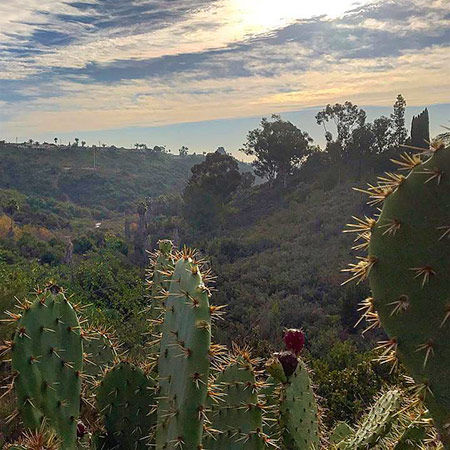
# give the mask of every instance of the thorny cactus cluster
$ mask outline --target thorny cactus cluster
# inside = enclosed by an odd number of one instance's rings
[[[349,279],[368,280],[373,295],[362,302],[361,309],[370,329],[382,325],[389,338],[379,343],[380,361],[397,365],[400,360],[414,380],[416,394],[423,400],[431,415],[445,445],[450,446],[450,236],[450,148],[446,148],[441,144],[436,144],[428,149],[412,156],[405,154],[396,162],[403,173],[390,173],[379,179],[379,185],[370,187],[365,191],[369,196],[369,204],[382,206],[381,213],[375,218],[364,218],[349,227],[357,232],[357,249],[367,249],[368,253],[347,269],[353,276]]]
[[[12,382],[18,401],[18,412],[29,432],[9,448],[24,449],[137,449],[141,448],[235,450],[274,448],[293,450],[344,449],[387,449],[430,448],[430,418],[422,405],[424,401],[444,443],[448,449],[450,369],[448,358],[450,311],[448,302],[450,215],[450,150],[439,147],[430,150],[431,158],[424,162],[418,156],[405,156],[399,161],[401,168],[411,170],[410,176],[391,174],[381,179],[381,186],[370,186],[368,191],[374,204],[384,201],[383,210],[377,219],[363,219],[354,226],[363,242],[355,247],[369,249],[369,254],[349,269],[355,279],[369,279],[374,296],[362,303],[370,328],[382,323],[389,337],[380,347],[382,361],[396,362],[397,354],[419,386],[409,395],[397,389],[384,392],[357,425],[340,423],[331,433],[324,430],[320,418],[321,414],[306,363],[300,356],[305,340],[302,330],[287,330],[284,338],[286,350],[274,354],[264,367],[248,350],[235,347],[230,351],[211,342],[211,324],[214,317],[222,315],[221,307],[211,305],[207,271],[202,274],[202,262],[192,250],[176,251],[169,241],[162,241],[154,256],[149,279],[150,302],[148,310],[152,339],[145,368],[140,368],[118,353],[114,341],[107,332],[82,331],[77,314],[81,308],[70,304],[61,289],[53,284],[38,292],[35,301],[19,303],[20,313],[9,313],[10,319],[17,323],[14,339],[3,347],[12,351]],[[97,410],[86,425],[79,421],[80,399]],[[81,389],[88,381],[94,381],[95,388]]]

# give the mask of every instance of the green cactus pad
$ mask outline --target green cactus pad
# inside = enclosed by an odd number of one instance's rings
[[[105,428],[107,432],[102,444],[106,449],[114,448],[128,450],[135,450],[148,448],[154,426],[156,422],[155,402],[155,389],[154,382],[139,368],[127,362],[121,362],[108,371],[97,388],[96,397],[98,409],[103,415]]]
[[[344,440],[354,433],[354,431],[347,423],[343,422],[338,422],[331,433],[330,437],[329,439],[331,444],[337,444]]]
[[[150,267],[148,271],[149,275],[148,281],[148,286],[150,290],[151,302],[151,306],[160,304],[161,303],[158,298],[164,290],[168,290],[170,286],[170,281],[166,273],[173,270],[174,259],[173,250],[173,243],[169,240],[160,240],[158,243],[158,250],[154,253],[152,255],[150,262]],[[160,314],[155,314],[156,318]]]
[[[211,422],[211,428],[218,431],[215,435],[204,437],[203,444],[205,448],[213,450],[241,450],[264,449],[266,439],[262,431],[263,407],[262,401],[258,396],[259,387],[256,381],[254,365],[247,352],[235,351],[235,354],[231,355],[228,364],[224,365],[216,378],[215,383],[224,395],[222,401],[211,404],[212,413],[209,418]]]
[[[385,200],[380,217],[372,229],[369,250],[370,269],[368,276],[373,294],[373,306],[390,339],[385,345],[394,351],[418,385],[418,393],[422,396],[444,441],[450,446],[450,245],[450,148],[441,147],[432,151],[432,156],[424,163],[415,165],[408,177],[397,181]]]
[[[287,382],[282,388],[280,400],[280,424],[282,432],[282,439],[285,447],[291,450],[318,450],[320,447],[320,441],[317,402],[312,387],[306,364],[300,358],[297,367],[293,375],[289,377]]]
[[[412,450],[420,448],[423,446],[427,437],[427,431],[426,427],[418,425],[413,423],[408,427],[404,431],[394,448],[394,450]]]
[[[90,329],[83,342],[84,348],[84,373],[93,379],[97,379],[107,368],[113,366],[117,361],[119,356],[117,351],[118,347],[114,337],[108,332],[104,330],[100,330]]]
[[[211,317],[209,305],[209,292],[203,283],[199,268],[189,255],[189,251],[185,251],[183,257],[177,261],[171,280],[170,294],[165,303],[165,315],[162,327],[162,336],[158,366],[159,380],[159,394],[157,434],[156,445],[157,449],[171,449],[182,448],[197,449],[201,444],[203,417],[206,399],[209,370],[209,353],[211,338]]]
[[[44,420],[60,437],[64,449],[75,449],[77,419],[79,414],[81,382],[82,354],[82,342],[77,315],[60,288],[54,285],[49,285],[30,306],[25,307],[15,335],[12,351],[12,368],[16,372],[15,383],[19,411],[26,427],[37,430]]]
[[[361,450],[369,448],[381,448],[380,440],[386,436],[390,431],[399,409],[401,402],[401,392],[397,390],[391,390],[382,394],[363,419],[353,434],[338,445],[338,448],[349,450]]]
[[[264,397],[266,407],[264,415],[263,428],[265,435],[270,436],[275,440],[279,439],[280,434],[278,422],[279,404],[280,393],[281,387],[281,383],[271,376],[269,376],[265,381],[259,393]]]
[[[159,350],[158,339],[161,332],[161,319],[162,315],[164,293],[170,289],[170,277],[166,274],[173,271],[174,260],[173,249],[173,243],[169,240],[160,240],[158,243],[158,250],[151,256],[147,282],[149,291],[150,304],[146,312],[147,319],[149,320],[150,326],[149,334],[153,337],[150,347],[150,354],[156,354]]]

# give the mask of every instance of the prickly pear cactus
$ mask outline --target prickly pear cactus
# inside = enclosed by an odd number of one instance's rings
[[[312,387],[306,364],[300,359],[298,359],[298,364],[294,373],[288,377],[288,381],[282,387],[280,399],[280,418],[279,420],[282,432],[282,438],[285,448],[293,450],[318,450],[320,447],[320,440],[317,402]]]
[[[25,431],[16,443],[10,444],[6,444],[4,448],[6,450],[55,450],[62,448],[61,443],[57,436],[51,431],[46,428],[44,423],[39,430],[33,431],[29,430]]]
[[[212,413],[208,417],[211,422],[211,427],[216,433],[203,439],[203,446],[208,449],[215,450],[251,450],[263,449],[268,439],[264,434],[262,428],[263,418],[264,400],[257,397],[261,386],[256,382],[254,363],[248,351],[235,348],[227,364],[222,367],[214,382],[223,393],[222,401],[211,404]]]
[[[446,445],[450,446],[450,303],[450,149],[439,145],[426,152],[430,156],[424,163],[419,156],[404,155],[398,163],[401,169],[410,170],[409,176],[390,174],[380,179],[380,186],[370,186],[367,192],[371,196],[370,204],[384,203],[378,220],[365,218],[353,227],[368,244],[368,255],[347,270],[353,273],[353,278],[368,279],[374,296],[363,302],[364,314],[371,324],[369,329],[381,324],[388,335],[388,340],[381,343],[382,359],[396,363],[398,357],[417,384],[417,393],[423,398]]]
[[[270,436],[275,440],[279,437],[278,416],[278,409],[281,385],[276,379],[269,375],[261,387],[260,394],[264,398],[266,407],[264,412],[263,429],[265,435]]]
[[[158,243],[158,250],[151,255],[150,266],[148,273],[147,283],[150,291],[151,301],[150,316],[156,319],[159,315],[159,311],[154,307],[158,306],[162,302],[156,301],[161,298],[163,292],[169,289],[170,283],[168,273],[173,270],[174,259],[173,250],[173,243],[169,240],[160,240]],[[155,314],[151,314],[154,309]]]
[[[107,368],[114,365],[117,361],[119,357],[119,347],[115,338],[111,333],[103,329],[91,329],[83,336],[84,354],[84,370],[85,374],[95,379]]]
[[[346,422],[338,422],[331,433],[330,436],[329,440],[331,444],[338,444],[343,441],[355,432],[354,431]]]
[[[19,411],[26,427],[38,430],[44,421],[56,432],[62,442],[62,449],[76,449],[76,429],[80,403],[82,356],[82,342],[79,322],[73,308],[66,298],[61,288],[50,283],[32,304],[23,304],[23,311],[15,335],[12,348],[12,367],[16,374],[14,383],[17,395]]]
[[[104,423],[106,431],[102,446],[106,448],[118,448],[126,450],[135,450],[148,448],[151,439],[152,429],[156,423],[155,396],[155,389],[154,382],[139,368],[127,362],[121,362],[108,371],[97,388],[96,397],[98,409],[104,416]]]
[[[150,303],[146,313],[150,326],[149,333],[151,337],[150,346],[149,344],[151,357],[159,351],[159,336],[161,332],[161,325],[163,321],[163,301],[165,298],[165,294],[170,288],[170,274],[173,270],[174,261],[173,244],[170,240],[160,240],[158,243],[158,250],[152,254],[150,261],[150,267],[148,271],[147,283],[149,290]]]
[[[401,393],[397,390],[393,390],[384,392],[372,407],[368,413],[363,419],[352,435],[339,444],[338,448],[348,450],[361,450],[369,448],[386,448],[381,446],[380,441],[383,438],[389,433],[398,412],[401,401]]]
[[[159,380],[159,397],[156,449],[200,448],[209,372],[209,353],[211,338],[211,312],[209,304],[209,292],[203,283],[198,264],[194,261],[192,252],[186,249],[175,266],[170,285],[170,294],[165,301],[165,315],[162,327],[162,336],[158,366]]]

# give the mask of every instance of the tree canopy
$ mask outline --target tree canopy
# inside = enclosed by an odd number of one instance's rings
[[[220,216],[226,202],[230,200],[233,194],[241,183],[242,179],[237,162],[233,157],[217,152],[207,154],[204,161],[192,167],[191,171],[192,175],[188,182],[183,195],[185,207],[184,208],[184,214],[187,220],[192,224],[202,229],[207,229],[214,228],[220,221]]]
[[[289,121],[282,120],[279,115],[272,115],[271,120],[264,118],[261,120],[260,127],[250,131],[247,136],[247,141],[241,150],[248,155],[256,156],[256,160],[253,163],[256,175],[268,178],[270,181],[275,180],[281,180],[286,185],[287,176],[291,174],[294,168],[299,166],[314,149],[310,146],[312,138]]]

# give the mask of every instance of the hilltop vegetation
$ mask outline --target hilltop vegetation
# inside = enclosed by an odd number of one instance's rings
[[[114,148],[98,148],[76,147],[45,149],[45,150],[7,145],[0,147],[0,189],[14,189],[24,194],[54,199],[94,209],[98,216],[107,216],[110,211],[130,211],[138,198],[153,197],[169,192],[178,192],[183,189],[185,182],[189,175],[191,167],[201,161],[204,157],[193,155],[176,156],[161,152],[142,150],[129,150]],[[94,151],[95,153],[95,170],[94,167]]]

